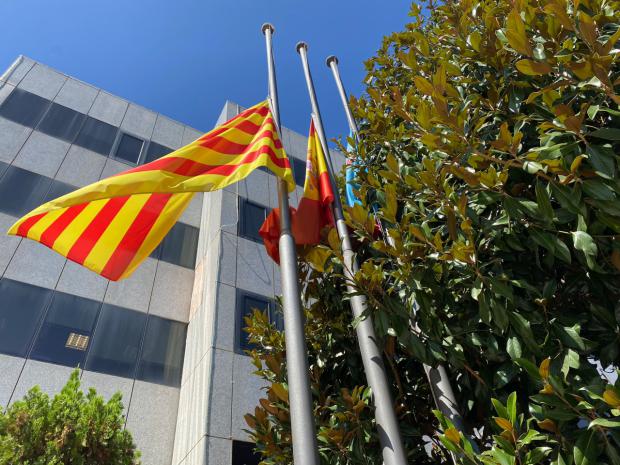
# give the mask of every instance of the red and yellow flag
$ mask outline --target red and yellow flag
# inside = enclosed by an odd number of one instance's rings
[[[334,225],[331,207],[334,197],[324,154],[312,119],[310,127],[308,142],[306,172],[303,196],[296,210],[291,208],[291,223],[293,236],[297,245],[311,245],[320,243],[322,229],[328,225]],[[259,231],[268,253],[273,260],[279,263],[279,253],[278,244],[280,233],[280,226],[279,209],[274,209],[268,216]]]
[[[195,192],[211,191],[223,188],[248,176],[252,170],[264,166],[286,181],[290,192],[295,186],[290,165],[278,136],[274,121],[267,100],[247,110],[186,146],[150,163],[142,165],[97,182],[46,203],[24,216],[11,227],[9,234],[30,238],[43,244],[72,260],[111,280],[118,280],[129,276],[136,268],[158,245],[188,205]]]

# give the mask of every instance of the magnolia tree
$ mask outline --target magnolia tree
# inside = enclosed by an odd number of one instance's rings
[[[449,463],[453,456],[460,464],[620,464],[620,383],[605,380],[594,365],[609,367],[609,380],[618,379],[612,368],[620,365],[620,184],[618,173],[620,138],[620,65],[620,2],[603,0],[450,0],[412,6],[411,21],[403,31],[387,36],[376,56],[367,61],[366,93],[350,101],[362,133],[350,156],[357,158],[360,205],[347,210],[347,220],[355,236],[361,269],[354,278],[357,291],[367,296],[392,380],[396,409],[411,463]],[[317,432],[324,464],[380,464],[380,449],[373,421],[372,404],[359,358],[342,277],[342,255],[333,231],[324,244],[306,252],[301,274],[309,280],[304,292]],[[271,384],[248,424],[266,464],[292,463],[283,336],[258,313],[248,321],[257,373]],[[433,409],[421,364],[446,366],[468,429],[464,435]],[[377,220],[386,234],[375,234]]]

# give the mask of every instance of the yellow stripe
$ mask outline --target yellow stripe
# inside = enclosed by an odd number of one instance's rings
[[[40,241],[41,236],[50,225],[52,225],[55,220],[67,210],[67,208],[56,210],[48,213],[39,220],[34,226],[30,228],[28,232],[27,237],[36,241]]]
[[[109,200],[107,199],[103,199],[89,203],[71,223],[63,230],[54,243],[53,249],[59,253],[66,256],[83,233],[96,217]]]
[[[127,231],[146,202],[152,194],[132,195],[119,211],[99,239],[85,260],[84,265],[96,272],[101,274],[101,272],[118,246]]]

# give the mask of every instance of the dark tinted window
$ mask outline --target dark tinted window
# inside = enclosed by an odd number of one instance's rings
[[[51,185],[45,197],[44,198],[43,202],[47,202],[62,196],[77,189],[77,187],[57,180],[52,180]]]
[[[266,217],[267,212],[266,208],[262,206],[241,198],[240,199],[240,212],[241,218],[239,224],[239,235],[246,238],[261,242],[263,241],[258,232]]]
[[[126,161],[132,163],[137,164],[144,142],[143,140],[128,134],[122,134],[122,135],[116,150],[115,157]]]
[[[1,161],[0,162],[0,181],[2,177],[2,176],[7,169],[8,169],[9,166],[10,165]]]
[[[47,109],[50,103],[48,100],[31,93],[18,89],[14,89],[4,102],[0,108],[0,115],[8,119],[20,124],[31,127],[35,127]]]
[[[86,116],[71,109],[52,102],[50,108],[37,128],[40,131],[54,137],[62,139],[68,142],[73,142],[79,131]]]
[[[261,462],[261,457],[259,453],[254,452],[255,445],[254,443],[238,441],[233,441],[232,452],[232,465],[257,465]]]
[[[22,216],[41,204],[49,189],[52,179],[14,166],[8,166],[4,174],[0,179],[0,211],[13,216]]]
[[[86,119],[75,142],[78,145],[93,151],[108,156],[115,140],[117,128],[111,125],[90,117],[86,117]]]
[[[138,372],[137,378],[146,381],[175,386],[180,386],[184,354],[187,325],[176,321],[169,320],[154,316],[149,316]]]
[[[100,305],[99,302],[68,294],[56,292],[46,315],[30,356],[33,359],[60,364],[72,367],[83,366],[86,352],[89,346]]]
[[[237,322],[237,346],[240,351],[248,350],[253,348],[253,344],[249,343],[249,335],[245,330],[246,324],[245,317],[251,315],[255,309],[266,313],[270,316],[273,312],[273,303],[270,299],[260,296],[242,291],[238,291],[237,296],[238,315]]]
[[[0,352],[16,356],[26,357],[30,345],[35,332],[40,323],[40,319],[53,291],[3,278],[0,282]]]
[[[144,162],[147,163],[159,158],[172,152],[174,150],[167,147],[151,141],[149,144]]]
[[[166,236],[161,245],[159,258],[164,261],[182,266],[188,268],[193,269],[195,265],[199,231],[198,228],[181,223],[176,223]]]
[[[107,304],[104,304],[97,325],[85,367],[88,370],[126,377],[133,377],[146,321],[146,314]]]
[[[302,186],[304,185],[306,172],[306,163],[298,159],[291,156],[289,159],[292,163],[293,172],[295,181],[297,185]]]

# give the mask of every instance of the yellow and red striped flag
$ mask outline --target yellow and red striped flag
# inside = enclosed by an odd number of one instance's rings
[[[16,222],[7,233],[38,241],[70,259],[111,280],[117,280],[128,277],[137,267],[158,245],[188,205],[195,192],[211,191],[223,188],[248,176],[252,170],[264,166],[286,181],[290,192],[295,186],[289,162],[278,136],[267,100],[249,109],[193,142],[161,158],[89,185],[40,206]]]
[[[328,225],[334,226],[333,216],[331,210],[331,205],[334,200],[334,194],[330,180],[325,158],[318,135],[315,129],[313,120],[311,120],[308,142],[307,154],[306,173],[303,196],[296,210],[291,208],[291,227],[296,245],[311,245],[320,243],[322,229]],[[279,250],[278,246],[280,231],[279,209],[274,209],[268,216],[261,227],[259,233],[263,239],[267,252],[274,261],[279,263]]]

